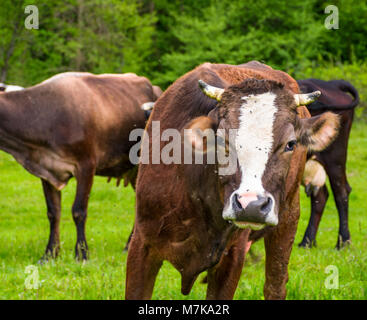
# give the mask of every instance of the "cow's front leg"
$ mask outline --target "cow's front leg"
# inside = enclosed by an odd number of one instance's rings
[[[92,164],[88,163],[80,167],[76,175],[77,184],[77,188],[75,200],[72,209],[73,219],[75,223],[77,231],[77,240],[75,248],[75,254],[77,259],[81,259],[86,260],[88,257],[88,248],[86,239],[85,234],[85,227],[87,216],[87,210],[89,197],[91,189],[93,183],[93,179],[95,172],[95,168]]]
[[[299,216],[299,189],[294,200],[291,208],[283,212],[280,220],[278,226],[273,228],[264,237],[266,256],[266,278],[264,288],[264,293],[265,299],[286,299],[286,284],[288,280],[288,265],[294,239],[296,233]]]
[[[44,255],[39,262],[47,261],[50,257],[54,258],[58,255],[60,247],[59,230],[59,226],[61,214],[61,192],[57,190],[49,183],[41,178],[43,189],[44,195],[46,200],[47,210],[47,215],[49,220],[50,226],[50,231],[49,240]]]
[[[208,283],[206,299],[215,300],[226,300],[233,299],[241,274],[244,262],[245,255],[249,248],[250,244],[248,241],[250,230],[237,230],[234,238],[224,252],[219,263],[214,267],[208,270],[207,279]]]
[[[126,287],[125,298],[128,300],[146,300],[151,299],[156,278],[159,271],[162,265],[162,260],[157,255],[152,247],[145,244],[139,232],[137,231],[135,225],[133,232],[131,241],[128,252],[126,275]]]

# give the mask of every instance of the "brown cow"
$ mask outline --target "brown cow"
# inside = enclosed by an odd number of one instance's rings
[[[181,291],[185,295],[189,293],[195,280],[201,272],[208,270],[207,299],[232,299],[235,292],[242,268],[251,228],[259,229],[265,227],[266,275],[264,293],[266,299],[283,299],[286,295],[285,285],[288,278],[287,267],[299,216],[299,187],[306,158],[306,148],[320,150],[328,145],[335,135],[338,127],[337,115],[329,114],[302,120],[297,115],[297,106],[311,102],[319,94],[299,95],[297,82],[287,74],[256,62],[238,66],[205,63],[177,80],[157,101],[147,126],[141,150],[143,158],[146,153],[153,159],[148,163],[141,162],[137,180],[137,202],[135,226],[127,258],[126,299],[150,299],[156,276],[164,260],[168,260],[180,272],[182,279]],[[165,139],[160,140],[161,134],[171,127],[181,132],[185,129],[197,129],[182,138],[181,143],[190,142],[208,157],[211,149],[208,143],[200,143],[200,132],[211,128],[217,132],[221,129],[237,129],[234,148],[237,153],[235,171],[232,175],[219,175],[219,162],[199,164],[162,163],[152,164],[158,150],[162,153],[169,142]],[[306,107],[301,106],[298,111],[302,119],[309,116]],[[158,121],[161,130],[153,132]],[[199,79],[203,92],[198,86]]]
[[[297,81],[302,92],[306,93],[318,90],[323,92],[319,100],[309,105],[308,109],[312,116],[317,116],[327,111],[331,111],[340,116],[340,130],[338,136],[332,144],[322,152],[315,153],[316,160],[323,165],[329,178],[339,216],[339,229],[336,247],[339,249],[350,242],[350,234],[348,224],[348,214],[349,196],[351,188],[347,180],[346,167],[348,144],[349,136],[353,121],[355,108],[359,102],[359,97],[358,92],[349,82],[342,80],[336,80],[326,81],[315,79],[306,79]],[[311,214],[308,226],[302,241],[298,246],[307,247],[316,246],[316,236],[319,225],[329,194],[326,184],[324,185],[317,194],[311,196]]]
[[[88,73],[76,73],[70,72],[57,75],[37,85],[18,92],[4,93],[0,95],[0,149],[10,153],[27,170],[41,179],[47,206],[47,213],[50,223],[50,235],[44,258],[57,256],[59,249],[59,226],[61,210],[61,191],[66,185],[69,179],[74,176],[78,182],[76,196],[72,209],[73,218],[77,228],[76,257],[87,259],[87,244],[85,233],[88,200],[95,175],[121,178],[126,173],[134,183],[135,178],[128,174],[135,168],[129,161],[129,150],[133,143],[129,141],[129,132],[135,128],[144,128],[146,121],[144,111],[139,107],[144,103],[157,100],[149,79],[132,74],[109,74],[95,75]]]

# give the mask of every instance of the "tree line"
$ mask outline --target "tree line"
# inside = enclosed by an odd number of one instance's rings
[[[307,76],[307,71],[330,64],[349,64],[364,63],[367,52],[367,2],[354,0],[336,0],[332,2],[339,10],[339,29],[327,29],[325,25],[327,1],[313,0],[220,0],[46,0],[2,0],[0,4],[0,81],[26,86],[35,84],[57,73],[74,70],[98,73],[117,73],[134,72],[148,77],[153,83],[165,88],[176,79],[199,64],[207,61],[237,64],[256,59],[298,77]],[[24,22],[27,16],[23,11],[28,4],[36,5],[39,11],[39,29],[25,29]]]

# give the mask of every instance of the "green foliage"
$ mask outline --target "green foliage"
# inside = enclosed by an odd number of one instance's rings
[[[153,13],[140,13],[141,5],[140,1],[132,0],[123,1],[115,0],[48,0],[36,4],[39,10],[39,30],[26,30],[22,24],[22,39],[17,41],[22,45],[17,47],[10,64],[8,82],[15,82],[21,85],[28,85],[37,83],[57,73],[71,70],[86,71],[97,73],[118,73],[129,72],[144,73],[147,67],[144,63],[152,51],[152,36],[156,20]],[[4,18],[7,12],[1,14],[2,21],[14,20],[23,24],[25,3],[22,3],[11,18]],[[11,34],[12,28],[8,27],[5,33]],[[10,0],[8,7],[13,8]],[[23,15],[19,16],[19,9]]]
[[[170,39],[173,44],[162,56],[163,71],[159,71],[154,76],[161,85],[165,86],[200,63],[207,61],[239,64],[251,60],[257,60],[262,61],[274,67],[292,73],[296,73],[311,65],[313,61],[333,59],[341,52],[329,50],[329,42],[335,46],[335,41],[343,42],[334,35],[341,35],[345,32],[341,30],[327,30],[323,24],[326,17],[317,0],[296,0],[289,2],[280,0],[268,1],[261,0],[237,1],[224,0],[220,1],[208,1],[208,6],[203,6],[194,13],[190,12],[171,12],[171,24],[165,26],[166,31],[173,36],[174,40]],[[346,55],[350,47],[345,47]],[[355,23],[354,30],[358,30]],[[342,11],[339,16],[344,16]],[[361,49],[364,44],[360,43]]]
[[[339,8],[339,30],[328,30],[324,24],[327,15],[325,9],[329,2],[317,0],[295,0],[291,1],[277,0],[202,0],[48,0],[3,0],[0,6],[0,78],[10,83],[28,86],[39,82],[57,73],[70,70],[100,73],[110,72],[115,73],[133,72],[146,76],[164,89],[180,76],[203,62],[210,62],[238,64],[253,60],[258,60],[289,73],[298,78],[306,77],[311,69],[319,77],[329,76],[324,69],[330,67],[333,73],[346,77],[361,91],[364,98],[365,83],[363,72],[357,72],[358,79],[349,76],[347,70],[355,70],[360,65],[365,65],[367,48],[367,2],[355,0],[335,0],[333,4]],[[35,4],[39,9],[39,30],[28,30],[24,28],[24,7],[28,4]]]

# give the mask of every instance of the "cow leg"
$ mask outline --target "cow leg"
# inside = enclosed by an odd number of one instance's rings
[[[329,170],[328,174],[329,176],[330,182],[339,216],[339,227],[338,238],[336,247],[339,249],[350,242],[350,235],[348,223],[348,214],[349,194],[351,190],[347,180],[346,174],[345,167],[341,166],[332,166],[331,170],[327,167]]]
[[[162,265],[162,260],[154,253],[152,248],[146,245],[141,241],[140,237],[136,235],[135,229],[129,248],[128,253],[126,275],[126,287],[125,298],[128,300],[146,300],[151,299],[152,294],[156,277]]]
[[[207,279],[208,283],[206,299],[211,300],[226,300],[233,299],[241,274],[244,262],[246,251],[246,245],[248,242],[248,237],[249,233],[246,229],[241,235],[236,242],[226,249],[221,258],[220,262],[214,267],[208,270]]]
[[[346,166],[348,145],[348,141],[353,119],[354,109],[340,113],[341,120],[341,124],[339,135],[330,147],[322,152],[320,154],[325,165],[325,169],[329,178],[339,216],[339,228],[337,244],[336,246],[338,249],[350,241],[350,234],[348,224],[348,210],[349,196],[351,189],[348,183],[346,175]]]
[[[136,191],[136,187],[137,171],[137,167],[134,167],[132,171],[131,170],[132,174],[131,173],[130,177],[129,181],[135,193]],[[133,234],[134,226],[133,228],[126,243],[123,251],[128,251],[131,240]]]
[[[286,295],[286,284],[288,280],[288,264],[297,228],[299,216],[299,190],[297,190],[291,202],[290,201],[291,207],[285,210],[282,210],[282,215],[280,218],[278,226],[271,229],[269,231],[264,238],[266,256],[265,269],[265,276],[264,295],[265,299],[285,299]]]
[[[47,215],[49,220],[50,226],[50,234],[48,243],[46,248],[45,253],[41,260],[42,261],[48,260],[49,257],[56,258],[59,252],[60,247],[59,232],[59,226],[61,214],[61,192],[56,189],[50,184],[45,180],[41,179],[43,188],[44,195],[46,200],[47,210]]]
[[[77,240],[75,248],[75,255],[78,260],[82,259],[85,260],[88,258],[88,248],[86,239],[85,234],[85,227],[87,216],[87,210],[89,197],[91,189],[93,183],[93,179],[95,172],[95,167],[91,165],[85,165],[80,167],[76,175],[77,185],[76,196],[73,204],[72,211],[73,219],[75,223],[77,231]]]
[[[316,236],[319,225],[326,203],[328,199],[329,195],[326,185],[324,185],[318,192],[317,196],[311,195],[311,214],[307,229],[304,236],[302,242],[298,245],[301,247],[307,247],[312,248],[310,247],[316,246]]]

